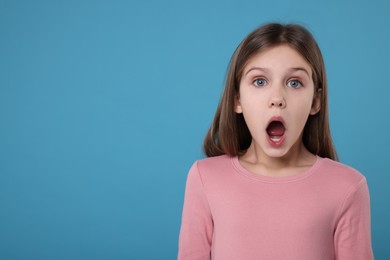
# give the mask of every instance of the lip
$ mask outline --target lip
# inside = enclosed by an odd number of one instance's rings
[[[284,119],[280,116],[275,116],[271,117],[267,124],[267,128],[268,127],[270,123],[274,121],[278,121],[282,123],[285,128],[286,128],[285,125]]]
[[[276,141],[271,139],[269,134],[268,134],[266,130],[266,137],[268,142],[272,147],[277,148],[283,145],[284,142],[286,138],[285,132],[283,135],[280,139],[281,140]],[[272,116],[267,124],[267,128],[271,122],[276,121],[281,122],[286,130],[285,123],[282,117],[278,116]]]
[[[272,147],[277,148],[283,145],[284,142],[286,137],[284,134],[280,139],[281,140],[276,141],[271,139],[269,135],[268,136],[268,133],[266,137],[268,142]]]

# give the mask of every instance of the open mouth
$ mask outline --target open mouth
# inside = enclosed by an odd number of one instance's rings
[[[285,128],[285,127],[282,121],[277,119],[271,121],[266,129],[266,131],[269,137],[270,141],[277,144],[282,142],[284,138]]]

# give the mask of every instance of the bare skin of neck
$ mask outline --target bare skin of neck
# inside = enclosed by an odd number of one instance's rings
[[[262,149],[258,147],[252,142],[246,153],[239,158],[240,164],[249,171],[258,175],[279,177],[286,176],[293,176],[298,174],[310,168],[314,164],[316,160],[316,156],[309,152],[303,144],[301,140],[294,145],[293,145],[286,155],[279,157],[271,157],[265,154]]]

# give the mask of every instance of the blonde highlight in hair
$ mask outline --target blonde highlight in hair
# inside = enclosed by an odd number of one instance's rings
[[[258,28],[248,35],[239,45],[235,51],[230,61],[225,82],[225,87],[212,124],[205,137],[204,144],[204,153],[209,157],[226,154],[230,156],[235,156],[244,154],[251,144],[252,138],[242,114],[235,113],[235,99],[239,92],[239,86],[245,66],[251,57],[260,52],[268,48],[284,44],[290,46],[303,56],[311,67],[313,72],[313,79],[316,95],[319,95],[320,101],[320,109],[318,113],[314,115],[310,115],[303,130],[303,142],[306,148],[312,153],[319,156],[337,160],[337,155],[331,138],[328,115],[327,86],[327,82],[324,61],[320,50],[314,38],[310,32],[302,26],[294,24],[288,24],[284,25],[276,23],[270,23]]]

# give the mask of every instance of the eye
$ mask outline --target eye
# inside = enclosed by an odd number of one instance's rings
[[[298,80],[291,80],[287,82],[287,86],[294,88],[298,88],[303,86],[303,84]]]
[[[253,82],[253,84],[257,87],[262,87],[266,85],[267,83],[267,81],[266,80],[262,78],[257,78],[259,79],[255,79]]]

